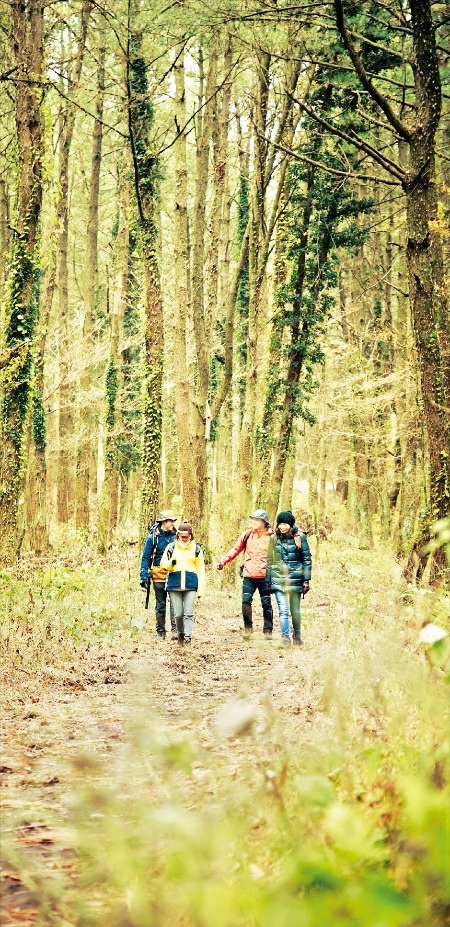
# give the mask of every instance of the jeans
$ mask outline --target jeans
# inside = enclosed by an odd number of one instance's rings
[[[191,640],[192,636],[194,617],[194,607],[197,591],[193,590],[181,591],[180,590],[170,591],[170,598],[174,613],[179,638],[183,638],[186,640]]]
[[[301,632],[301,627],[300,604],[301,595],[299,591],[295,590],[286,593],[276,590],[274,592],[278,608],[280,629],[283,639],[290,640],[289,621],[289,610],[291,614],[294,638],[300,638]]]
[[[154,581],[153,585],[155,596],[156,630],[158,635],[162,637],[166,635],[166,606],[168,594],[166,590],[164,581]],[[172,633],[176,633],[177,629],[173,611],[172,601],[169,602],[170,614],[170,620]]]
[[[270,591],[265,578],[257,579],[249,577],[244,577],[243,581],[242,598],[242,611],[244,622],[244,627],[249,629],[253,627],[252,620],[252,601],[255,591],[258,590],[260,596],[263,613],[263,630],[265,634],[271,634],[273,629],[273,611],[271,602]]]

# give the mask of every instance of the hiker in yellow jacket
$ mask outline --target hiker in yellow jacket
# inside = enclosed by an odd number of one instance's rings
[[[192,636],[194,617],[194,607],[196,596],[200,597],[204,595],[206,584],[205,567],[203,553],[200,546],[194,539],[192,525],[188,522],[182,522],[179,526],[175,541],[167,546],[161,561],[161,567],[167,570],[166,588],[169,593],[177,626],[179,644],[190,644]]]

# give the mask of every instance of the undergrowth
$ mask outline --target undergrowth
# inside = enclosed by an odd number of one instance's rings
[[[146,697],[138,674],[135,680],[135,707],[121,751],[112,763],[89,748],[77,754],[65,825],[71,829],[77,864],[69,880],[61,874],[49,881],[32,872],[11,840],[7,853],[39,898],[41,923],[83,927],[372,927],[447,927],[450,916],[449,870],[448,693],[445,676],[448,644],[420,643],[424,624],[448,630],[448,598],[443,592],[419,592],[403,583],[387,553],[360,551],[355,543],[337,536],[321,548],[321,566],[316,565],[316,598],[304,612],[305,637],[322,639],[308,684],[315,695],[312,723],[301,726],[296,746],[286,735],[287,718],[260,707],[264,720],[241,724],[249,705],[245,679],[231,726],[224,733],[219,724],[208,745],[197,736],[194,715],[188,733],[165,727]],[[42,671],[49,662],[63,664],[100,642],[140,641],[149,637],[142,621],[142,598],[124,563],[63,570],[49,566],[22,578],[2,576],[1,593],[8,660]],[[212,616],[237,604],[212,589],[205,607]]]

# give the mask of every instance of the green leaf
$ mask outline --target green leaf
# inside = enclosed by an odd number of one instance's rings
[[[326,776],[313,775],[308,776],[296,776],[293,783],[296,790],[305,801],[307,805],[314,809],[324,809],[330,805],[336,799],[336,790],[334,785]]]

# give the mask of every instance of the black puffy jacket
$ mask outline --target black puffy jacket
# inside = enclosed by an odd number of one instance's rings
[[[311,579],[311,554],[306,535],[299,531],[298,527],[294,526],[287,536],[277,532],[277,538],[272,547],[269,569],[272,591],[290,592],[295,590],[302,592],[303,582]],[[298,533],[301,538],[301,547],[296,544],[295,537]]]

